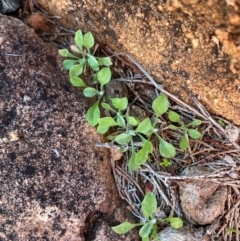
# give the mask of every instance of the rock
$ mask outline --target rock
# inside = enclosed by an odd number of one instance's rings
[[[95,130],[87,125],[85,118],[85,108],[87,104],[80,90],[71,86],[68,79],[68,73],[61,68],[62,60],[58,55],[57,50],[47,45],[29,28],[17,19],[0,15],[0,109],[0,240],[44,240],[63,241],[130,240],[138,240],[138,236],[133,233],[122,237],[112,232],[111,227],[124,220],[130,220],[128,215],[118,206],[122,205],[119,199],[111,172],[109,157],[107,152],[95,147],[98,137]],[[116,216],[116,212],[122,214]]]
[[[179,182],[179,189],[181,204],[183,212],[188,220],[193,224],[207,225],[213,223],[224,211],[225,204],[227,197],[227,186],[221,186],[218,184],[211,181],[193,179],[188,181]],[[201,175],[205,175],[210,173],[207,169],[199,170],[198,171],[199,167],[195,167],[187,168],[180,174],[184,176],[195,177]]]
[[[178,240],[185,241],[208,241],[209,239],[206,235],[205,238],[200,230],[193,230],[189,228],[184,227],[177,230],[171,227],[168,227],[164,229],[159,233],[159,237],[161,241],[180,241]]]
[[[117,1],[101,0],[95,1],[87,0],[83,1],[73,0],[40,0],[38,1],[48,12],[62,17],[61,23],[73,30],[81,29],[85,31],[91,31],[99,42],[105,43],[115,50],[120,53],[125,52],[132,55],[159,82],[163,83],[166,89],[175,94],[182,99],[189,102],[189,94],[184,91],[182,86],[186,86],[189,90],[198,95],[207,109],[240,125],[239,75],[240,71],[239,37],[238,30],[240,23],[239,6],[238,1],[213,0],[205,1],[187,1],[183,0],[167,1],[157,1],[153,0],[147,1]]]

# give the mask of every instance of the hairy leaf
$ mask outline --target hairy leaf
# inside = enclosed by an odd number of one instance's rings
[[[129,222],[124,222],[119,225],[114,227],[112,227],[112,229],[113,231],[118,234],[125,234],[135,227],[140,226],[138,225],[143,225],[139,223],[135,224],[133,224]]]
[[[75,41],[75,42],[81,51],[82,51],[83,39],[83,35],[81,30],[78,30],[75,34],[75,39],[74,37]]]
[[[157,117],[158,117],[165,113],[168,109],[170,104],[167,96],[163,93],[162,93],[153,101],[152,108],[154,111]]]
[[[102,58],[98,58],[98,64],[101,65],[108,66],[112,65],[112,62],[110,57],[104,57]]]
[[[121,145],[125,145],[129,143],[131,141],[132,137],[130,134],[122,133],[118,135],[115,139],[116,142]]]
[[[180,115],[177,113],[173,111],[169,111],[168,116],[169,120],[173,122],[178,122],[178,124],[181,120],[180,119]]]
[[[111,101],[114,107],[120,111],[125,110],[127,107],[128,103],[128,99],[125,97],[123,98],[111,98]]]
[[[72,76],[78,76],[82,74],[83,70],[83,64],[77,64],[75,65],[70,68],[69,75]]]
[[[194,129],[187,129],[187,131],[190,137],[194,139],[197,139],[201,137],[201,133],[198,131]]]
[[[160,137],[159,139],[160,145],[159,143],[159,148],[161,156],[165,157],[166,158],[171,158],[175,156],[176,155],[176,151],[173,145],[169,143]]]
[[[94,103],[88,110],[86,116],[86,118],[90,126],[96,126],[98,122],[98,120],[100,117],[100,110],[98,106],[98,101]]]
[[[103,68],[98,72],[97,77],[99,82],[100,82],[102,88],[105,84],[107,84],[111,79],[111,71],[109,67],[105,67]]]
[[[154,212],[156,211],[157,207],[157,201],[155,196],[152,192],[148,192],[145,196],[142,202],[142,210],[145,217],[145,218],[149,219]]]
[[[92,33],[89,32],[87,33],[83,36],[83,45],[89,52],[91,47],[92,48],[94,45],[94,38],[92,34]]]
[[[58,51],[60,55],[60,56],[65,57],[78,59],[79,58],[69,52],[67,49],[62,49]]]
[[[181,139],[180,142],[180,146],[181,150],[185,151],[189,145],[188,139],[186,134],[184,132],[184,134]]]
[[[78,64],[78,60],[65,60],[64,59],[63,64],[64,69],[69,70],[70,70],[70,68],[76,64],[77,62]]]
[[[100,118],[98,121],[98,125],[99,124],[97,128],[97,132],[101,134],[106,133],[110,127],[118,125],[116,121],[111,117],[102,117],[104,118]]]
[[[175,217],[169,217],[165,219],[164,220],[168,221],[173,228],[178,229],[182,227],[183,227],[183,222],[181,218]]]
[[[98,92],[95,88],[89,87],[88,87],[84,89],[83,92],[84,96],[87,97],[91,97],[95,96]]]
[[[70,81],[73,86],[78,87],[87,87],[87,86],[81,78],[76,76],[70,76]]]

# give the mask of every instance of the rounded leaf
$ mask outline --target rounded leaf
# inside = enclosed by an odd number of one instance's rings
[[[149,221],[151,222],[146,222],[143,226],[139,231],[139,235],[141,238],[145,238],[149,236],[153,228],[153,224],[154,226],[153,222]]]
[[[87,87],[87,86],[81,78],[76,76],[70,76],[70,81],[73,86],[78,87]]]
[[[89,87],[88,87],[84,89],[83,92],[84,96],[87,97],[91,97],[95,96],[98,92],[95,88]]]
[[[102,107],[107,110],[111,110],[112,111],[113,110],[109,104],[107,103],[101,103]]]
[[[64,69],[69,70],[70,70],[70,68],[76,64],[77,62],[78,64],[78,60],[65,60],[64,59],[63,64]]]
[[[120,111],[125,110],[127,107],[128,103],[128,99],[125,97],[123,98],[111,98],[111,101],[114,107]]]
[[[157,208],[157,201],[155,195],[151,192],[147,192],[147,193],[144,198],[141,204],[142,204],[142,210],[145,217],[145,218],[149,219],[152,214],[154,214]]]
[[[180,115],[177,113],[173,111],[169,111],[168,116],[169,120],[173,122],[178,122],[178,124],[181,120],[180,119]]]
[[[111,79],[111,71],[109,67],[105,67],[103,68],[98,72],[97,77],[99,82],[100,82],[102,88],[105,84],[109,83],[109,82]]]
[[[170,104],[167,96],[165,95],[167,94],[162,93],[153,101],[152,108],[154,111],[157,117],[158,117],[163,114],[168,110]]]
[[[86,118],[90,126],[96,126],[98,122],[98,120],[100,117],[100,110],[98,106],[98,101],[94,103],[88,110],[86,116]]]
[[[187,131],[190,137],[194,139],[197,139],[201,137],[201,133],[198,131],[194,129],[187,129]]]
[[[176,155],[176,151],[173,145],[169,143],[160,137],[159,140],[160,141],[159,145],[159,149],[161,156],[165,157],[166,158],[171,158],[175,156]]]
[[[87,54],[88,58],[87,60],[89,65],[92,70],[97,71],[99,70],[99,65],[97,59],[93,56],[89,54],[88,55]]]
[[[94,38],[92,34],[92,33],[89,32],[87,33],[83,36],[83,44],[85,48],[89,51],[91,47],[92,48],[94,45]]]
[[[136,160],[136,153],[134,149],[133,148],[132,154],[129,160],[128,165],[129,169],[132,171],[136,171],[140,166],[140,165],[136,163],[135,158]]]
[[[127,144],[131,141],[132,137],[130,134],[122,133],[120,134],[117,136],[116,136],[115,140],[118,144],[122,145],[126,145]]]
[[[141,121],[137,128],[136,131],[137,132],[141,133],[146,135],[149,134],[149,131],[152,130],[152,125],[151,121],[149,117],[145,118],[142,122]]]
[[[108,66],[112,65],[112,61],[111,61],[110,57],[104,57],[102,58],[98,58],[98,64],[101,65]]]
[[[72,76],[78,76],[82,74],[83,70],[83,64],[77,64],[75,65],[70,68],[69,75]]]
[[[128,116],[126,118],[128,122],[131,126],[137,126],[139,123],[139,121],[136,117]]]
[[[100,118],[98,121],[98,125],[99,124],[97,128],[97,132],[101,134],[106,133],[110,127],[115,126],[117,125],[116,121],[111,117],[102,117],[104,118]]]
[[[175,217],[169,217],[165,219],[164,220],[168,221],[173,228],[178,229],[182,227],[183,227],[183,222],[181,218]]]

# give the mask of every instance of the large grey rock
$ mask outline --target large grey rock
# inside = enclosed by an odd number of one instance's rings
[[[84,108],[86,104],[80,90],[69,86],[67,72],[62,69],[61,64],[62,59],[58,57],[57,50],[47,45],[31,30],[18,20],[4,16],[0,16],[0,240],[32,240],[80,241],[101,240],[137,240],[133,233],[128,236],[119,237],[111,231],[110,226],[115,225],[128,217],[118,208],[120,204],[112,176],[108,153],[95,147],[98,137],[95,131],[86,124]],[[118,221],[115,215],[116,209],[120,213]]]

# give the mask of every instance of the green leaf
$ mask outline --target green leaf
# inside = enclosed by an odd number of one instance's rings
[[[120,224],[120,225],[113,227],[112,228],[113,231],[118,234],[125,234],[135,227],[142,225],[141,223],[135,224],[129,223],[131,222],[124,222]]]
[[[98,64],[101,65],[108,66],[112,65],[112,62],[110,57],[104,57],[102,58],[98,58]]]
[[[152,192],[148,192],[145,196],[141,204],[142,204],[142,210],[145,218],[148,219],[150,218],[152,214],[154,214],[157,208],[157,201],[155,196]]]
[[[90,126],[96,126],[98,122],[98,120],[100,117],[100,110],[98,106],[98,101],[94,103],[88,110],[86,116],[86,118]]]
[[[189,145],[188,139],[186,135],[186,134],[185,132],[180,141],[180,146],[181,150],[185,151]]]
[[[164,220],[168,221],[173,228],[178,229],[182,227],[183,227],[183,222],[181,218],[175,217],[169,217],[165,219]]]
[[[73,86],[78,87],[87,87],[87,86],[81,78],[76,76],[70,76],[70,81]]]
[[[169,143],[160,137],[159,140],[160,144],[159,142],[159,148],[161,156],[162,156],[166,158],[171,158],[175,156],[176,155],[176,151],[173,145]]]
[[[81,64],[77,64],[75,65],[70,68],[69,75],[72,76],[78,76],[82,74],[83,70],[83,65]]]
[[[69,52],[67,49],[62,49],[58,51],[60,55],[60,56],[65,57],[78,59],[79,58]]]
[[[85,48],[89,51],[91,47],[92,48],[94,45],[94,38],[92,34],[92,33],[89,32],[87,33],[83,36],[83,44]]]
[[[225,127],[226,124],[225,123],[222,119],[219,119],[218,122],[222,127]]]
[[[117,135],[115,139],[116,142],[121,145],[125,145],[129,143],[132,139],[132,136],[130,134],[122,133],[118,135]]]
[[[107,103],[101,103],[101,104],[104,109],[114,111],[111,106]]]
[[[149,239],[150,241],[149,236],[145,237],[144,238],[143,236],[142,241],[149,241]]]
[[[122,116],[118,113],[117,116],[117,122],[120,126],[125,127],[126,124],[125,121],[124,117]]]
[[[98,92],[95,88],[89,87],[88,87],[84,89],[83,92],[84,96],[87,97],[91,97],[95,96]]]
[[[75,42],[79,48],[82,53],[83,38],[83,35],[81,30],[78,30],[75,34]]]
[[[201,137],[201,133],[198,131],[194,129],[187,129],[187,131],[190,137],[194,139],[197,139]]]
[[[137,132],[141,133],[146,135],[149,134],[150,130],[152,130],[152,125],[151,121],[149,117],[145,118],[142,122],[141,121],[137,128],[136,131]]]
[[[78,60],[65,60],[64,59],[63,64],[64,69],[69,70],[70,70],[70,68],[76,64],[77,62],[78,64]]]
[[[160,161],[160,165],[166,167],[170,166],[171,165],[173,164],[167,159],[165,157],[161,163]]]
[[[135,117],[130,116],[126,116],[126,118],[128,122],[131,126],[137,126],[139,124],[139,120]]]
[[[149,148],[148,144],[144,144],[142,148],[137,152],[136,156],[135,161],[138,165],[142,165],[143,164],[147,161],[149,153],[149,151],[148,153]]]
[[[177,113],[173,111],[169,111],[168,116],[169,120],[173,122],[177,122],[180,123],[181,122],[180,117],[181,116]]]
[[[198,126],[202,124],[202,121],[198,119],[196,119],[194,120],[188,124],[186,125],[189,126]]]
[[[125,110],[127,107],[128,103],[128,99],[125,97],[123,98],[112,98],[110,99],[114,107],[120,111]]]
[[[145,238],[149,236],[152,230],[154,224],[152,223],[154,222],[149,221],[148,223],[147,221],[139,231],[139,235],[141,238]]]
[[[105,67],[103,68],[98,72],[97,77],[99,82],[100,82],[102,88],[105,84],[109,83],[109,82],[111,79],[111,71],[109,67]]]
[[[136,153],[133,147],[131,158],[130,156],[130,158],[128,164],[129,169],[132,171],[137,171],[135,170],[139,169],[140,165],[136,163],[135,158],[136,160]]]
[[[110,127],[118,125],[116,121],[111,117],[102,117],[104,118],[100,118],[98,121],[98,125],[99,124],[97,128],[97,132],[101,134],[106,133]]]
[[[163,93],[162,93],[153,101],[152,108],[154,111],[157,117],[158,117],[163,114],[168,110],[170,104],[167,96]]]
[[[167,127],[172,130],[176,130],[180,128],[174,125],[171,124]]]
[[[97,59],[93,56],[89,54],[87,54],[88,58],[87,57],[88,64],[93,71],[99,71],[99,65]]]
[[[235,227],[233,228],[234,227],[229,227],[225,230],[227,230],[227,232],[231,232],[237,234],[238,233]]]

